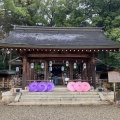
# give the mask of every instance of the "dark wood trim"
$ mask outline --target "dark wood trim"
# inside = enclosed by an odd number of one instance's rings
[[[33,57],[29,58],[30,63],[31,62],[38,62],[46,60],[52,61],[50,60],[55,61],[53,60],[58,61],[70,61],[75,62],[77,59],[77,62],[82,63],[82,61],[85,62],[89,61],[88,60],[88,58],[73,58],[75,57],[71,58],[73,57],[68,58],[70,57],[67,58],[63,57],[62,59],[61,56],[57,57],[56,58],[54,57],[50,58],[52,57],[40,58],[31,58]]]
[[[92,56],[89,54],[28,54],[28,57],[32,57],[37,58],[35,57],[39,58],[37,57],[41,58],[39,57],[46,57],[44,58],[49,57],[60,57],[58,58],[63,57],[67,57],[72,58],[70,57],[79,58],[77,57],[82,58],[90,58]]]

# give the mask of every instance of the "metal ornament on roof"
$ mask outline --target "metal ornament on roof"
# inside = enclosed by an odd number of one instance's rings
[[[41,63],[41,67],[43,70],[44,66],[44,63]]]
[[[34,68],[34,63],[31,63],[31,68]]]

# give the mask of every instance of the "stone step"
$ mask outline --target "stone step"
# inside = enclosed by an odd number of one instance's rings
[[[70,91],[66,88],[68,87],[55,87],[53,91],[53,92],[60,91],[66,91],[64,92]]]
[[[35,92],[23,91],[21,95],[21,96],[18,101],[22,103],[22,102],[25,103],[34,103],[34,102],[36,103],[45,104],[53,102],[55,103],[66,104],[70,103],[70,105],[72,101],[73,104],[77,103],[89,101],[90,102],[97,101],[97,102],[101,101],[101,99],[99,93],[97,91],[81,92],[72,92],[67,89],[67,86],[55,86],[54,90],[51,92]]]
[[[50,94],[56,95],[61,94],[62,95],[66,95],[71,94],[76,95],[80,94],[78,95],[98,95],[98,92],[72,92],[68,91],[70,92],[22,92],[22,95],[26,95],[24,94],[31,95],[52,95]]]
[[[15,102],[8,104],[12,106],[13,105],[17,105],[15,106],[19,105],[17,106],[21,105],[25,105],[23,106],[28,105],[38,105],[36,106],[41,105],[106,105],[111,104],[107,101],[44,101],[40,102],[39,100],[39,102],[35,102],[31,101],[32,102]]]
[[[23,92],[19,100],[19,102],[46,102],[44,101],[48,102],[49,100],[49,102],[53,101],[55,102],[59,101],[57,102],[62,101],[101,101],[101,99],[98,93],[99,92],[69,92],[71,91],[67,92],[60,92],[56,91],[58,92]]]
[[[101,99],[99,98],[39,98],[41,99],[37,98],[23,98],[18,101],[23,102],[46,102],[44,101],[49,102],[47,101],[51,102],[49,101],[56,101],[54,102],[61,101],[101,101]]]
[[[71,94],[65,95],[60,95],[62,94],[54,95],[55,94],[46,95],[42,94],[44,95],[22,95],[21,98],[68,98],[66,97],[71,98],[97,98],[100,96],[98,95],[78,95],[80,94],[76,95]]]

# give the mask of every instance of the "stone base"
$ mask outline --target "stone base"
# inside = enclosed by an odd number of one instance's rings
[[[4,104],[8,104],[14,101],[16,94],[9,91],[7,92],[2,93],[2,101]]]

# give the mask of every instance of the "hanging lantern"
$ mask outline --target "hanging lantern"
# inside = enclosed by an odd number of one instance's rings
[[[83,68],[86,69],[86,63],[83,63]]]
[[[74,63],[74,66],[73,66],[75,70],[77,67],[77,63]]]
[[[69,66],[69,61],[66,61],[66,66]]]
[[[49,71],[52,71],[52,66],[50,66],[49,69]]]
[[[19,72],[19,67],[16,67],[16,72]]]
[[[49,66],[52,66],[52,61],[49,61]]]
[[[44,63],[41,63],[41,67],[43,70],[44,66]]]
[[[5,52],[8,54],[10,54],[10,51],[8,50]]]
[[[34,68],[34,63],[31,63],[31,68]]]
[[[64,66],[62,66],[61,69],[61,71],[64,71]]]

